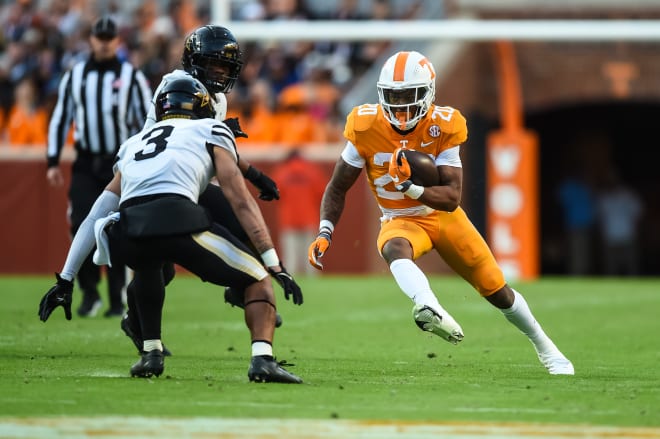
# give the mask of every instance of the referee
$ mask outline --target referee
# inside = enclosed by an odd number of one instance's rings
[[[72,237],[88,213],[95,200],[113,176],[112,166],[119,147],[127,138],[137,133],[143,126],[152,97],[152,92],[143,73],[127,62],[121,61],[117,56],[119,42],[116,23],[110,18],[103,17],[93,24],[90,37],[91,54],[88,59],[78,63],[62,77],[58,90],[58,99],[49,123],[47,157],[48,164],[47,177],[50,186],[62,186],[64,181],[59,162],[61,152],[73,122],[76,157],[72,169],[68,213]],[[78,272],[78,283],[84,297],[77,311],[79,316],[94,317],[102,305],[98,289],[101,275],[100,267],[95,266],[90,255],[85,261]],[[124,315],[122,292],[125,284],[125,267],[114,264],[107,272],[109,299],[109,306],[103,315],[107,317]]]

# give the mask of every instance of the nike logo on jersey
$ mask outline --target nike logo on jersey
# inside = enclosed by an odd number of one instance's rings
[[[421,142],[421,147],[425,147],[430,145],[434,142],[432,141],[428,141],[430,142]]]

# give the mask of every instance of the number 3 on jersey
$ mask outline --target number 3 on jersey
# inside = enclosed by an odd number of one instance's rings
[[[146,140],[145,148],[137,152],[134,157],[135,161],[140,161],[154,157],[164,151],[167,145],[167,140],[171,135],[174,128],[168,125],[164,125],[155,128],[150,131],[141,138],[142,142]],[[153,144],[154,146],[152,151],[144,153],[148,148],[146,148]]]

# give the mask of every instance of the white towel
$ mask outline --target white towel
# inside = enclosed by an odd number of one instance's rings
[[[119,212],[111,212],[107,217],[101,218],[95,221],[94,226],[94,233],[96,241],[96,249],[93,256],[93,262],[97,265],[107,265],[111,267],[111,263],[108,238],[105,231],[107,226],[114,222],[118,222],[120,218]]]

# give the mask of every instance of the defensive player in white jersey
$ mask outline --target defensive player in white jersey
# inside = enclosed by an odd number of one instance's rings
[[[533,316],[523,296],[508,285],[489,248],[460,206],[462,183],[462,167],[459,151],[467,136],[466,120],[455,108],[434,106],[436,75],[431,62],[421,54],[413,51],[396,53],[384,63],[377,85],[379,104],[365,104],[354,108],[348,116],[344,132],[347,142],[324,194],[320,211],[321,218],[319,235],[309,248],[309,262],[317,268],[322,269],[321,258],[330,246],[332,234],[343,210],[346,195],[364,168],[373,195],[382,212],[381,225],[377,247],[402,291],[413,301],[413,318],[420,329],[431,332],[454,344],[461,342],[464,336],[462,328],[440,304],[425,275],[413,261],[434,249],[453,270],[467,281],[531,341],[541,362],[551,374],[573,375],[573,364],[561,353]],[[410,167],[405,157],[406,148],[422,151],[434,159],[437,167],[439,184],[427,188],[412,184]]]
[[[238,166],[234,134],[226,125],[212,118],[214,113],[208,92],[199,81],[191,77],[172,81],[162,88],[156,100],[156,124],[125,142],[120,149],[113,179],[96,202],[84,224],[96,223],[98,248],[111,260],[121,260],[134,270],[135,306],[143,339],[141,359],[131,367],[131,375],[139,377],[159,376],[165,370],[161,332],[162,309],[165,295],[165,284],[162,273],[164,264],[176,263],[208,282],[237,288],[245,291],[245,318],[252,337],[252,358],[248,372],[249,381],[301,383],[302,379],[287,371],[273,358],[272,343],[275,325],[275,300],[269,273],[277,280],[285,291],[285,297],[299,306],[303,301],[302,293],[295,281],[282,267],[260,210],[247,188]],[[255,257],[249,248],[222,226],[212,222],[206,210],[197,204],[199,196],[214,175],[223,187],[225,195],[254,247],[261,256],[261,261]],[[71,251],[55,286],[48,291],[40,303],[39,316],[45,322],[56,307],[63,305],[67,319],[71,318],[70,310],[72,287],[71,276],[80,257]],[[113,216],[103,219],[118,206],[121,222],[112,222]],[[109,246],[103,243],[106,230]],[[89,251],[89,245],[82,245],[80,249]],[[72,247],[79,244],[74,236]]]
[[[243,67],[242,51],[233,34],[225,27],[214,25],[206,25],[200,27],[188,35],[185,41],[182,57],[182,69],[176,69],[164,76],[156,89],[143,129],[151,128],[156,122],[156,97],[171,81],[193,77],[199,80],[209,92],[215,112],[215,118],[227,124],[236,137],[248,137],[241,129],[237,119],[226,119],[227,105],[225,94],[231,92]],[[214,222],[222,225],[243,242],[249,244],[249,240],[246,234],[219,186],[211,183],[200,195],[199,204],[207,208]],[[242,173],[260,192],[260,199],[270,201],[279,199],[279,191],[275,182],[239,155],[238,165]],[[121,322],[121,329],[133,342],[140,352],[142,337],[134,310],[133,299],[135,284],[131,281],[127,287],[127,301],[128,309]],[[244,307],[245,301],[243,291],[227,287],[224,294],[225,300],[233,306]],[[175,272],[173,265],[165,265],[164,274],[167,284],[173,279]],[[282,317],[276,313],[276,328],[282,324]],[[166,356],[171,352],[165,347]]]
[[[205,25],[192,32],[185,40],[182,61],[183,70],[177,69],[163,76],[161,82],[156,89],[144,126],[145,130],[156,122],[156,111],[155,100],[160,91],[171,81],[191,76],[199,80],[205,87],[211,96],[215,112],[215,118],[226,123],[233,130],[235,137],[249,137],[240,128],[237,119],[225,119],[227,110],[227,102],[225,94],[231,92],[238,78],[243,66],[242,54],[239,45],[234,36],[227,28],[215,25]],[[279,192],[274,181],[251,165],[248,161],[239,156],[238,164],[244,176],[260,190],[260,199],[267,201],[279,198]]]

